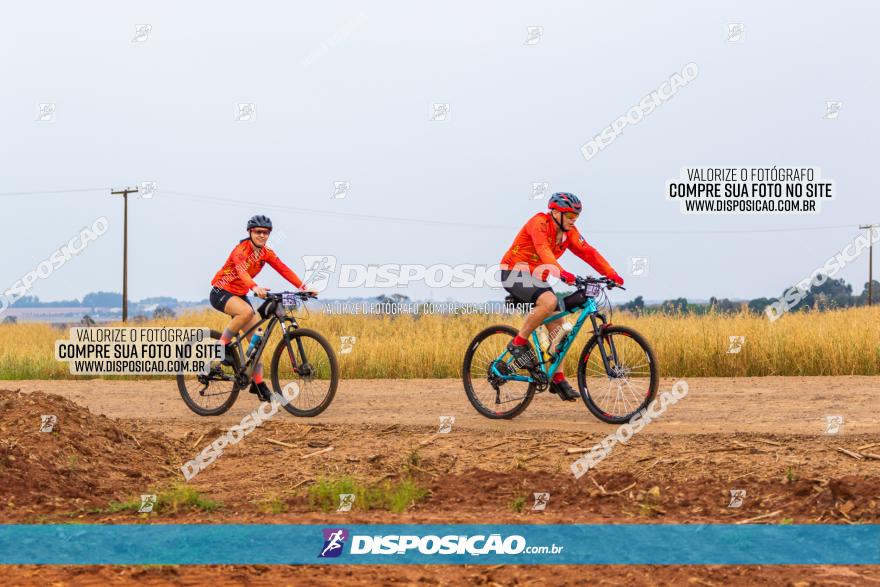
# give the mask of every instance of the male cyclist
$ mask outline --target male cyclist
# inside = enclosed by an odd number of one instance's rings
[[[520,302],[534,304],[533,308],[526,317],[521,329],[507,347],[517,364],[523,366],[537,366],[536,356],[527,343],[529,335],[558,308],[557,297],[546,280],[550,274],[570,285],[575,283],[575,276],[562,268],[556,260],[566,250],[570,250],[600,273],[619,285],[623,285],[623,279],[597,251],[587,243],[574,226],[583,207],[578,197],[573,194],[560,192],[552,195],[549,202],[549,213],[541,212],[532,217],[519,232],[510,248],[501,260],[501,277],[505,290]],[[574,401],[580,396],[565,379],[561,366],[554,375],[550,384],[550,391],[557,394],[563,401]],[[562,318],[548,324],[549,331],[555,334],[562,325]]]
[[[222,268],[217,272],[212,281],[212,288],[209,299],[212,307],[233,317],[222,334],[220,340],[225,346],[226,353],[223,364],[232,365],[232,352],[228,345],[232,337],[241,330],[248,330],[259,322],[260,318],[256,315],[247,295],[250,291],[260,298],[265,299],[269,289],[257,285],[253,279],[267,263],[297,288],[305,289],[301,280],[266,244],[272,229],[272,222],[266,215],[255,215],[247,223],[248,238],[241,240],[231,253]],[[258,362],[254,367],[250,392],[256,394],[264,401],[269,401],[270,391],[263,378],[263,362]]]

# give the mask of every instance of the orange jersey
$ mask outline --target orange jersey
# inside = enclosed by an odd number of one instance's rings
[[[602,275],[608,277],[615,274],[614,270],[596,249],[589,245],[574,227],[566,232],[562,241],[557,243],[558,226],[549,213],[541,212],[532,217],[518,233],[512,245],[501,260],[501,269],[534,272],[536,268],[543,266],[538,278],[546,280],[549,274],[558,277],[562,269],[557,260],[566,250],[570,250]]]
[[[222,268],[217,272],[212,281],[212,286],[226,290],[236,295],[246,295],[251,289],[257,285],[253,279],[267,263],[292,284],[298,288],[302,288],[302,281],[292,270],[281,261],[274,251],[265,246],[257,253],[250,239],[244,239],[234,248]]]

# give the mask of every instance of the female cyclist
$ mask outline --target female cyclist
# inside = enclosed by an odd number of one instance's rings
[[[232,365],[232,353],[228,345],[233,336],[241,330],[248,330],[259,322],[260,318],[256,315],[247,295],[251,291],[258,297],[264,299],[269,289],[258,285],[253,279],[267,263],[298,289],[304,289],[302,280],[266,245],[272,229],[272,221],[265,215],[255,215],[247,223],[248,238],[241,240],[231,253],[222,268],[217,272],[212,281],[212,289],[209,297],[211,305],[216,309],[233,317],[222,334],[220,340],[226,347],[224,364]],[[263,378],[263,365],[261,361],[254,366],[250,392],[258,395],[262,401],[269,401],[270,391]]]

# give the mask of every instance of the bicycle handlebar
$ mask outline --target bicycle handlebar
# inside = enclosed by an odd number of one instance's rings
[[[611,289],[618,288],[622,290],[627,290],[623,286],[619,285],[612,280],[606,277],[595,278],[590,276],[585,277],[575,276],[575,285],[579,287],[585,287],[589,284],[597,283],[606,287],[606,289]]]
[[[289,292],[267,293],[266,298],[267,300],[271,300],[282,301],[284,294],[292,294],[296,297],[302,300],[312,299],[316,299],[318,297],[316,293],[310,292],[297,291],[295,292]]]

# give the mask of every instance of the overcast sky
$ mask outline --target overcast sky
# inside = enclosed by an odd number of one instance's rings
[[[290,3],[167,2],[11,3],[0,22],[0,193],[103,188],[99,191],[0,196],[3,257],[0,285],[5,290],[96,218],[105,215],[111,226],[103,236],[29,292],[45,300],[80,298],[91,290],[121,291],[122,202],[103,189],[156,181],[160,191],[152,199],[131,198],[129,209],[129,292],[132,299],[163,295],[187,299],[207,298],[211,278],[240,238],[249,215],[264,212],[287,237],[275,250],[300,275],[303,255],[334,255],[340,263],[496,264],[524,221],[547,204],[531,198],[532,182],[548,182],[550,191],[573,191],[585,202],[578,228],[627,280],[628,291],[615,299],[773,296],[810,273],[855,237],[858,223],[880,222],[876,179],[878,150],[876,4],[848,2],[637,2],[615,3],[463,2]],[[836,183],[836,197],[815,216],[684,215],[664,194],[665,183],[688,165],[817,167]],[[698,77],[589,161],[579,148],[690,61],[699,65]],[[432,291],[423,284],[400,291],[414,298],[485,300],[500,297],[488,289]],[[838,274],[861,289],[867,275],[867,257]],[[633,278],[628,267],[632,256],[648,257],[648,274]],[[390,290],[340,290],[330,286],[325,296],[376,295]],[[236,121],[239,103],[255,104],[255,121]],[[283,290],[281,277],[267,268],[256,281]],[[433,103],[449,103],[447,120],[430,120]],[[561,261],[569,271],[585,273],[585,265],[568,253]],[[54,121],[37,121],[40,103],[54,104]],[[351,182],[345,198],[331,198],[336,180]],[[829,99],[843,103],[837,118],[824,117]],[[743,23],[741,40],[728,40],[730,23]],[[543,27],[539,42],[527,44],[529,26]],[[389,216],[416,219],[405,222],[376,219]]]

